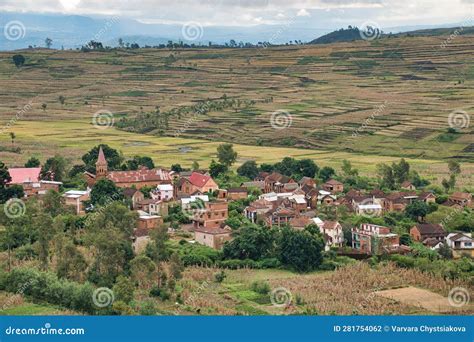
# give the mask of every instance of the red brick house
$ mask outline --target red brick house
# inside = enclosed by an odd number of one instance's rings
[[[227,196],[228,200],[234,200],[245,199],[248,197],[248,193],[247,189],[243,187],[238,187],[240,188],[229,188],[227,191]]]
[[[273,192],[278,193],[286,192],[295,190],[299,186],[292,178],[288,177],[276,172],[274,172],[267,176],[264,181],[265,183],[264,188],[264,192],[267,193]],[[291,187],[295,187],[292,190]],[[294,185],[287,185],[292,184]]]
[[[444,241],[447,234],[446,232],[440,224],[434,224],[426,223],[422,224],[418,223],[410,229],[410,235],[414,241],[423,242],[428,239],[435,239],[438,241]]]
[[[352,247],[357,250],[363,253],[375,255],[397,252],[400,246],[399,241],[399,236],[391,232],[390,228],[372,224],[361,224],[360,227],[354,227],[352,230]]]
[[[180,178],[177,184],[177,192],[183,194],[191,195],[197,192],[205,193],[211,191],[215,191],[219,189],[217,183],[208,175],[202,174],[197,172],[193,172],[189,177],[184,177]]]
[[[36,168],[12,168],[8,169],[11,178],[10,182],[6,184],[7,187],[13,185],[20,185],[23,189],[26,197],[39,196],[44,195],[49,190],[59,191],[62,182],[53,181],[47,180],[40,180],[41,167]]]
[[[333,179],[330,179],[330,180],[323,184],[322,183],[322,187],[323,189],[332,193],[338,193],[343,192],[344,188],[344,187],[343,183]]]
[[[225,242],[232,240],[231,232],[232,233],[231,229],[227,228],[216,228],[210,229],[204,228],[200,228],[194,231],[195,237],[195,241],[201,244],[217,250],[221,250]]]
[[[193,218],[193,225],[195,229],[205,228],[206,229],[213,229],[220,228],[228,218],[228,203],[224,201],[218,201],[216,202],[205,202],[205,207],[203,210],[196,213]]]

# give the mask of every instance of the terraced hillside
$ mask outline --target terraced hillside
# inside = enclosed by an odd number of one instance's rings
[[[19,52],[26,57],[26,64],[19,69],[14,66],[11,59],[14,53],[0,53],[0,120],[11,123],[13,132],[16,119],[38,122],[38,129],[50,121],[76,120],[90,123],[94,113],[103,109],[113,113],[115,125],[125,130],[156,135],[234,142],[248,145],[287,146],[363,154],[433,159],[457,158],[463,161],[474,161],[473,125],[467,120],[474,111],[473,95],[474,73],[474,35],[463,35],[450,40],[447,36],[427,37],[401,37],[317,46],[294,46],[256,49],[117,50],[85,53],[77,51],[29,50]],[[458,133],[448,133],[450,113],[456,110],[464,115],[450,123],[458,128]],[[213,103],[226,101],[220,106],[209,105],[206,111],[196,111],[196,105],[208,99]],[[64,105],[58,100],[60,96],[65,98]]]

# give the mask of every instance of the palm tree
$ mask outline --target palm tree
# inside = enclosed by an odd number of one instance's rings
[[[14,147],[14,141],[16,137],[16,136],[14,132],[10,132],[9,134],[11,138],[12,143],[12,147]]]

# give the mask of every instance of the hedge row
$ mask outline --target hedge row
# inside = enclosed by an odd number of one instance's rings
[[[90,314],[98,313],[93,301],[93,293],[95,288],[89,283],[81,284],[66,280],[58,279],[55,274],[47,272],[42,272],[36,269],[28,268],[17,268],[9,272],[0,271],[0,290],[7,291],[13,293],[20,293],[40,301],[45,301],[51,304],[60,306],[65,308]]]

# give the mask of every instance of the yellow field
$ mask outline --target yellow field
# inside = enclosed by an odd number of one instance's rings
[[[120,131],[112,127],[104,129],[98,129],[90,122],[83,120],[65,120],[63,121],[20,121],[13,127],[16,135],[15,145],[21,147],[23,151],[20,155],[8,152],[0,152],[0,159],[10,165],[22,165],[30,156],[35,155],[42,160],[57,153],[65,156],[72,163],[79,162],[82,155],[91,148],[100,143],[105,143],[123,152],[124,156],[145,155],[152,157],[156,164],[165,167],[169,167],[176,162],[188,168],[196,160],[203,167],[208,166],[211,160],[216,157],[216,148],[221,143],[211,141],[194,139],[165,137],[159,137]],[[239,157],[235,167],[247,160],[255,160],[259,163],[276,162],[287,156],[298,158],[309,158],[315,161],[319,166],[331,166],[339,170],[343,159],[348,159],[365,175],[374,175],[377,163],[388,163],[399,159],[395,157],[358,154],[315,149],[303,149],[280,147],[265,147],[234,144]],[[431,179],[440,181],[442,177],[447,177],[448,171],[446,162],[440,160],[426,159],[407,159],[414,168]],[[470,163],[462,163],[463,174],[459,177],[459,186],[473,184],[474,164]],[[11,145],[9,136],[3,133],[0,137],[0,142],[4,145]]]

